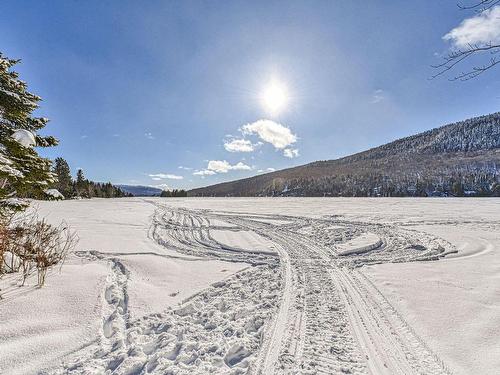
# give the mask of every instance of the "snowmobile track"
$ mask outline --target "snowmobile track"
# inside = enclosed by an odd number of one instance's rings
[[[402,227],[338,220],[334,217],[317,219],[275,215],[261,215],[189,210],[152,202],[156,207],[149,233],[149,238],[165,247],[165,256],[175,256],[175,252],[207,259],[248,263],[252,266],[188,298],[175,309],[142,317],[133,321],[129,320],[127,286],[129,275],[118,254],[86,253],[79,256],[111,263],[111,272],[104,292],[103,335],[99,342],[75,354],[78,359],[66,363],[54,373],[173,374],[251,374],[255,375],[316,374],[452,374],[444,363],[429,347],[368,278],[363,273],[363,266],[376,263],[434,260],[453,250],[450,244],[438,238]],[[277,255],[227,247],[214,240],[209,231],[220,229],[252,231],[273,242]],[[380,238],[381,245],[350,251],[349,246],[368,232]]]

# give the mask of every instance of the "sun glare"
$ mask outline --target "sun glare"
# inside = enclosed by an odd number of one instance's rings
[[[287,90],[285,85],[280,82],[273,80],[267,84],[267,85],[263,90],[260,95],[261,102],[264,107],[270,114],[274,115],[278,114],[284,110],[288,102],[289,98]]]

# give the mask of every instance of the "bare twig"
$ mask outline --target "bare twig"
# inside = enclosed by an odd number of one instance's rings
[[[444,74],[454,68],[458,64],[474,55],[487,52],[493,55],[500,51],[500,45],[499,45],[489,43],[485,45],[469,44],[468,48],[464,50],[456,50],[449,53],[448,56],[444,57],[444,62],[436,65],[432,65],[433,68],[439,69],[438,73],[435,74],[430,78],[433,79]],[[498,64],[499,60],[495,57],[492,57],[488,63],[480,66],[474,66],[468,71],[462,73],[449,80],[461,80],[463,81],[471,79],[475,77]]]
[[[500,3],[500,0],[480,0],[482,1],[477,1],[469,5],[464,5],[460,3],[456,5],[462,10],[470,10],[474,9],[479,12],[489,9],[496,5]]]
[[[500,52],[500,44],[491,41],[483,43],[468,44],[466,48],[454,50],[448,53],[443,62],[435,65],[431,65],[432,68],[437,69],[437,73],[431,76],[430,79],[433,79],[442,75],[450,71],[458,65],[471,58],[474,56],[484,56],[485,54],[494,55]],[[455,80],[466,81],[472,79],[492,68],[500,62],[496,56],[490,57],[487,62],[481,65],[474,65],[467,70],[462,72],[454,77],[449,80],[451,81],[457,81]],[[480,13],[492,8],[500,3],[500,0],[477,0],[469,5],[457,4],[458,7],[462,10],[469,10],[474,9]]]

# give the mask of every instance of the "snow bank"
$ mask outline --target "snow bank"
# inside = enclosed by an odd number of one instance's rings
[[[57,189],[47,189],[43,192],[53,199],[64,199],[63,193],[62,195]]]

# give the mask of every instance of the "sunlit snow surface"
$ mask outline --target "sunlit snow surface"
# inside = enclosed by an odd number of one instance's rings
[[[128,199],[39,202],[40,213],[56,224],[63,219],[79,233],[80,243],[61,270],[55,270],[48,276],[46,288],[18,287],[12,274],[1,281],[0,322],[0,373],[112,374],[302,374],[363,373],[402,374],[445,374],[494,373],[500,366],[500,344],[497,339],[500,316],[498,278],[500,267],[500,201],[493,199],[299,199],[291,198],[193,199]]]

